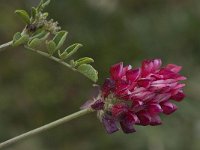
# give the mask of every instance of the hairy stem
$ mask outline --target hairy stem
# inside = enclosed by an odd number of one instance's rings
[[[22,140],[38,134],[45,131],[58,126],[69,121],[82,116],[94,111],[95,110],[93,110],[89,108],[87,109],[81,110],[77,112],[60,119],[45,125],[30,131],[15,137],[6,141],[1,143],[0,145],[0,149],[2,149],[12,145],[13,144],[14,144]]]
[[[65,66],[74,71],[78,71],[74,68],[69,64],[65,62],[60,59],[50,55],[48,53],[38,50],[31,48],[27,46],[24,47],[29,50],[30,50],[39,54],[48,58],[50,58],[50,59],[55,61]]]
[[[4,50],[4,48],[8,47],[12,45],[13,41],[9,41],[11,42],[8,42],[4,44],[0,45],[0,52]]]

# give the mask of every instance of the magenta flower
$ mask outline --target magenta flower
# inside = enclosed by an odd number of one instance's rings
[[[124,67],[122,62],[114,65],[110,68],[110,78],[106,79],[102,87],[101,99],[98,99],[95,103],[91,105],[93,109],[97,110],[100,118],[108,133],[112,133],[120,129],[117,127],[120,125],[122,130],[126,133],[130,133],[135,132],[134,125],[144,125],[142,126],[150,125],[154,126],[162,123],[159,115],[162,113],[168,115],[172,113],[177,110],[177,106],[170,100],[180,101],[186,96],[181,89],[186,85],[179,82],[183,80],[187,78],[179,74],[182,67],[173,64],[169,64],[165,67],[161,68],[162,63],[160,59],[155,59],[153,60],[149,60],[143,61],[142,66],[139,68],[134,69],[129,65]]]

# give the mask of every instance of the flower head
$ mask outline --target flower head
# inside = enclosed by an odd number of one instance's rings
[[[177,106],[170,100],[181,101],[186,96],[181,89],[186,85],[179,82],[183,80],[187,78],[179,74],[182,67],[174,64],[169,64],[165,67],[160,68],[162,63],[160,59],[155,59],[153,60],[145,60],[140,68],[133,69],[130,65],[124,67],[122,62],[111,66],[110,71],[110,78],[107,78],[102,86],[101,99],[100,99],[92,105],[93,109],[97,108],[99,116],[108,133],[112,133],[120,129],[117,127],[120,125],[122,130],[126,133],[130,133],[135,132],[134,125],[144,125],[142,126],[150,125],[154,126],[162,123],[159,115],[162,113],[168,115],[172,113],[177,110]]]

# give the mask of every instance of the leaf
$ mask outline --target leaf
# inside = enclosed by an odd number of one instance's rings
[[[46,32],[46,33],[40,36],[39,39],[43,41],[44,41],[49,37],[50,33],[48,32]]]
[[[13,38],[13,42],[14,42],[20,39],[21,38],[21,34],[22,33],[18,32],[14,34]]]
[[[28,42],[28,46],[32,48],[35,48],[39,46],[42,42],[40,39],[36,38]]]
[[[67,58],[68,54],[67,52],[60,53],[62,52],[59,50],[58,49],[58,54],[61,59],[63,60]]]
[[[44,8],[50,4],[48,3],[52,2],[50,0],[46,0],[46,2],[44,1],[42,5],[43,9]]]
[[[36,30],[31,36],[33,38],[38,38],[44,34],[46,34],[46,31],[44,29],[40,28]]]
[[[68,56],[69,57],[76,53],[79,48],[83,46],[83,45],[79,43],[76,43],[68,47],[65,51],[69,53]]]
[[[58,54],[61,59],[66,59],[70,57],[71,56],[76,53],[79,48],[82,47],[82,44],[76,43],[70,46],[66,49],[65,50],[62,54],[60,53],[62,52],[58,51]]]
[[[13,38],[13,44],[11,45],[16,46],[18,46],[23,44],[27,42],[28,42],[29,38],[29,36],[27,35],[22,35],[22,37],[20,33],[16,33]]]
[[[61,31],[57,33],[53,40],[54,41],[56,45],[56,49],[59,49],[64,43],[66,39],[68,33],[65,31]]]
[[[91,58],[87,57],[83,57],[83,58],[78,59],[80,60],[75,61],[76,66],[81,66],[79,65],[92,63],[95,61]]]
[[[43,17],[46,18],[50,15],[48,14],[50,13],[46,12],[44,14],[43,12]]]
[[[50,34],[50,33],[43,30],[44,31],[39,32],[39,33],[32,36],[32,40],[33,39],[37,38],[43,40],[47,39]]]
[[[50,33],[43,30],[42,30],[39,32],[30,39],[32,40],[29,40],[28,45],[30,47],[35,48],[42,44],[48,37],[50,34]]]
[[[32,7],[31,12],[32,19],[35,19],[37,13],[37,9],[34,7]]]
[[[41,12],[41,10],[42,12],[44,8],[48,5],[49,5],[50,1],[51,0],[41,0],[38,6],[37,5],[37,10]]]
[[[24,10],[16,10],[15,12],[26,24],[30,24],[30,17],[28,13]]]
[[[79,48],[83,46],[83,45],[79,43],[76,43],[72,45],[67,48],[66,51],[69,53],[68,56],[69,57],[73,55],[77,52]]]
[[[41,6],[44,2],[44,0],[40,0],[40,2],[38,6],[37,7],[37,8],[41,7]]]
[[[47,42],[47,49],[50,55],[53,55],[56,50],[56,46],[55,42],[51,40],[52,41]]]
[[[98,73],[91,65],[87,64],[84,64],[80,65],[77,69],[78,71],[87,77],[94,82],[97,82],[98,78]]]

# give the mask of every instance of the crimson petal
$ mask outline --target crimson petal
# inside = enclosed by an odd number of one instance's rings
[[[149,79],[142,79],[138,80],[137,84],[138,82],[138,86],[146,88],[148,88],[150,85],[151,80]]]
[[[174,64],[169,64],[165,67],[168,69],[173,72],[177,73],[183,68],[180,66],[178,66]]]
[[[172,99],[179,102],[183,100],[185,96],[185,94],[184,93],[179,91],[177,94],[172,96],[171,99]]]
[[[152,103],[154,104],[149,104],[148,106],[148,110],[151,115],[154,115],[159,113],[163,111],[160,105],[156,103]]]
[[[116,118],[120,118],[124,116],[124,114],[128,111],[127,106],[126,104],[122,103],[117,103],[119,104],[115,104],[112,108],[111,113],[112,111],[112,116]]]
[[[138,115],[137,115],[140,121],[139,125],[141,125],[145,126],[149,125],[151,121],[151,117],[148,113],[144,112],[139,112]],[[137,124],[138,124],[138,123],[137,122]]]
[[[128,65],[123,68],[122,76],[125,76],[127,71],[132,69],[132,66],[130,65]]]
[[[132,82],[136,81],[139,77],[140,75],[141,70],[139,69],[134,69],[136,70],[130,69],[132,70],[128,70],[126,73],[126,76],[127,80],[128,80]]]
[[[116,64],[112,66],[111,66],[110,70],[111,78],[115,80],[120,79],[122,75],[123,71],[123,63],[121,62],[117,64]]]
[[[142,76],[144,77],[151,73],[152,73],[159,69],[162,63],[160,59],[154,59],[152,60],[147,60],[143,61],[142,66]]]
[[[177,106],[175,104],[168,102],[163,102],[165,103],[161,103],[161,108],[162,106],[163,112],[164,114],[168,115],[172,113],[177,110]]]
[[[162,122],[159,116],[157,114],[156,116],[152,116],[151,118],[151,122],[150,125],[152,126],[161,125],[162,123]]]

